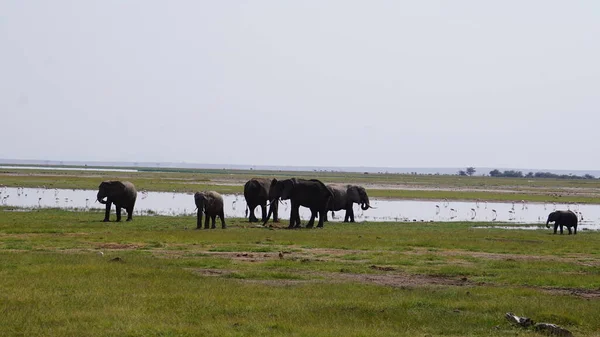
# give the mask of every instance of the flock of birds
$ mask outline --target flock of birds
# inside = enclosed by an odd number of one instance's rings
[[[38,194],[37,207],[46,207],[50,206],[47,200],[49,192],[54,198],[54,207],[71,208],[77,209],[82,207],[80,199],[59,196],[63,190],[42,188],[34,190]],[[500,212],[495,209],[488,209],[488,201],[475,201],[474,206],[469,208],[466,217],[472,221],[477,219],[478,215],[485,211],[485,221],[497,221]],[[435,204],[435,218],[442,221],[447,220],[456,220],[459,216],[459,209],[450,206],[452,205],[446,198],[439,203]],[[366,220],[376,220],[383,221],[387,220],[406,221],[433,221],[433,219],[428,220],[387,215],[388,216],[376,216],[370,213],[364,213],[359,207],[355,210],[358,218],[363,218]],[[27,197],[29,193],[34,193],[33,189],[17,188],[9,188],[4,187],[0,189],[0,200],[2,205],[7,205],[12,193],[16,194],[17,199],[21,197]],[[522,199],[521,202],[512,202],[507,219],[511,221],[517,220],[519,211],[525,211],[529,209],[529,204]],[[170,208],[163,210],[141,210],[137,207],[136,214],[157,214],[178,215],[182,214],[182,210],[178,210],[174,208]],[[231,203],[231,208],[236,216],[240,216],[238,211],[238,204],[243,205],[241,209],[245,209],[245,201],[242,195],[235,195]],[[580,220],[583,221],[583,214],[580,212],[578,203],[566,206],[577,214]],[[84,209],[89,210],[95,200],[86,196]],[[144,190],[139,192],[139,200],[146,200],[150,192]],[[556,203],[551,203],[549,208],[547,204],[543,204],[544,211],[551,211],[556,210]],[[279,212],[284,216],[289,210],[289,203],[283,202],[283,209]],[[172,199],[183,195],[174,191],[173,190]],[[183,209],[183,214],[187,214],[191,211],[192,207]],[[546,213],[542,216],[538,216],[538,221],[545,221]],[[88,196],[91,193],[95,194],[95,191],[84,191]],[[337,216],[343,216],[343,211],[337,213]],[[465,219],[465,212],[463,208],[463,215],[462,219]],[[502,211],[506,213],[506,208]]]

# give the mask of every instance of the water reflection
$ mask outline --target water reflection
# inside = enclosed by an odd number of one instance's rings
[[[534,224],[545,224],[547,214],[557,209],[569,209],[577,213],[582,225],[591,226],[600,222],[600,205],[528,203],[524,202],[508,203],[476,202],[465,202],[442,200],[438,201],[398,200],[379,199],[373,198],[370,203],[377,209],[361,210],[358,204],[354,206],[356,221],[408,221],[415,222],[462,221],[485,222],[500,222]],[[87,190],[18,188],[5,188],[0,188],[0,201],[2,205],[30,208],[57,208],[90,210],[88,209],[102,210],[105,206],[95,201],[97,190]],[[193,215],[195,207],[192,193],[176,193],[139,191],[134,214],[185,215]],[[226,217],[244,217],[246,205],[243,195],[230,194],[224,195],[225,211]],[[287,200],[280,205],[280,218],[289,219],[290,205]],[[328,216],[331,221],[343,221],[344,211],[335,212],[335,217]],[[308,209],[300,207],[300,215],[303,220],[309,219],[310,213]],[[260,207],[254,211],[260,218]]]

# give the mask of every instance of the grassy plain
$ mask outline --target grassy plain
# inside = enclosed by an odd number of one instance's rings
[[[536,332],[512,326],[503,317],[507,311],[539,321],[559,324],[579,336],[599,336],[600,288],[600,232],[582,231],[576,236],[550,234],[550,230],[527,230],[476,229],[474,223],[371,223],[350,224],[330,223],[320,230],[294,230],[257,228],[241,219],[228,219],[228,230],[194,230],[194,217],[137,216],[132,223],[102,223],[103,213],[39,209],[27,211],[0,206],[0,325],[3,336],[282,336],[541,336]],[[95,189],[101,180],[118,179],[134,181],[139,190],[188,192],[209,189],[225,193],[241,193],[244,181],[255,176],[284,178],[292,176],[318,178],[326,182],[345,182],[365,185],[372,197],[419,199],[472,199],[517,201],[521,200],[600,203],[599,180],[516,179],[483,177],[427,176],[346,173],[203,170],[156,172],[103,172],[6,169],[0,172],[0,186]]]
[[[340,172],[284,172],[242,170],[176,169],[159,171],[146,168],[139,172],[52,171],[47,170],[7,169],[0,170],[0,185],[15,187],[34,187],[88,189],[96,189],[100,181],[108,179],[132,180],[139,190],[157,191],[192,192],[209,189],[224,193],[243,193],[243,183],[253,177],[266,177],[282,179],[293,177],[319,179],[326,183],[356,183],[366,187],[371,197],[403,199],[434,199],[465,200],[512,201],[548,202],[600,204],[600,179],[579,180],[571,179],[532,179],[522,178],[464,177],[445,175],[368,174]]]
[[[535,332],[512,326],[503,318],[506,312],[527,316],[537,321],[556,323],[570,330],[577,336],[595,336],[600,330],[600,251],[600,232],[582,231],[577,236],[553,235],[547,230],[517,230],[475,229],[471,223],[369,223],[351,224],[329,223],[321,230],[295,230],[257,228],[241,219],[228,219],[228,230],[194,230],[194,217],[137,216],[131,223],[101,223],[102,213],[44,209],[27,212],[0,207],[0,324],[4,336],[348,336],[541,336]]]

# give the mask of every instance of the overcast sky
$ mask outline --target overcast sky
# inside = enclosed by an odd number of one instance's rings
[[[54,0],[0,0],[0,158],[99,161],[151,161],[268,165],[416,167],[506,167],[562,169],[599,169],[600,161],[600,1],[345,1],[260,1]]]

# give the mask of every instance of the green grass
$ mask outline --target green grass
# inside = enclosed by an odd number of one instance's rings
[[[133,222],[102,223],[102,212],[74,212],[46,209],[14,213],[0,207],[0,324],[3,336],[62,335],[91,336],[257,336],[426,336],[539,336],[533,332],[511,326],[503,317],[506,312],[562,325],[578,336],[594,336],[600,329],[597,314],[600,310],[600,232],[582,231],[577,236],[551,235],[549,230],[526,230],[474,229],[471,223],[367,223],[351,224],[327,223],[324,229],[294,230],[257,228],[241,219],[228,219],[228,230],[196,230],[194,217],[137,216]]]

